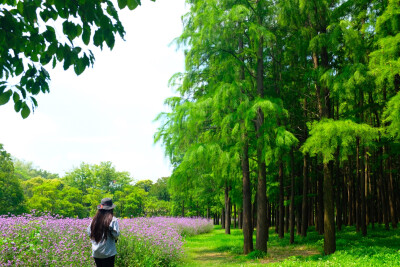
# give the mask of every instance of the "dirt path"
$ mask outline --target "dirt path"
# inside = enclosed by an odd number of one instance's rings
[[[260,263],[265,263],[263,264],[282,261],[287,258],[290,257],[296,256],[305,257],[322,254],[317,250],[315,249],[311,249],[305,246],[300,246],[292,247],[289,246],[285,247],[269,247],[268,250],[268,256],[265,258],[259,260]]]
[[[208,249],[200,249],[192,252],[192,263],[187,263],[183,266],[264,266],[265,264],[282,261],[287,258],[295,256],[298,257],[306,257],[321,254],[318,250],[309,248],[305,246],[300,246],[292,247],[289,246],[285,247],[268,247],[268,256],[262,259],[254,260],[246,257],[242,255],[235,255],[231,253],[227,252],[219,252],[214,250]]]

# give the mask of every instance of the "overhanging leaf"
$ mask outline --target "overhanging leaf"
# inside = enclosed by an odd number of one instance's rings
[[[118,0],[118,7],[121,9],[125,8],[127,4],[127,0]]]
[[[10,90],[9,90],[1,94],[0,95],[0,105],[4,105],[4,104],[8,103],[8,102],[10,99],[12,95],[12,91]]]
[[[138,0],[127,0],[127,4],[129,9],[132,10],[134,10],[139,4],[140,6],[140,1]]]
[[[25,102],[21,105],[23,105],[21,113],[21,115],[23,119],[27,118],[30,114],[30,110],[26,103]]]

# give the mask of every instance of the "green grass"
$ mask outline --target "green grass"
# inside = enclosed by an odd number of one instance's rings
[[[354,227],[345,227],[342,231],[337,233],[337,250],[334,254],[327,256],[323,256],[323,236],[319,235],[311,227],[306,238],[295,236],[295,244],[289,246],[289,234],[285,234],[285,239],[279,239],[273,228],[270,231],[270,238],[268,242],[268,252],[266,256],[257,251],[253,252],[248,255],[244,255],[242,251],[243,247],[243,238],[241,230],[237,229],[231,229],[231,235],[225,235],[224,230],[219,226],[215,226],[213,232],[196,236],[188,237],[184,246],[186,256],[180,266],[264,266],[268,263],[269,266],[384,266],[400,266],[400,229],[386,231],[381,225],[374,229],[368,228],[368,236],[363,238],[361,234],[356,232]]]
[[[215,226],[213,232],[195,236],[187,237],[184,247],[186,256],[182,266],[241,266],[248,263],[251,260],[242,254],[243,248],[243,238],[242,231],[238,229],[231,229],[231,235],[226,235],[221,227],[222,226]]]

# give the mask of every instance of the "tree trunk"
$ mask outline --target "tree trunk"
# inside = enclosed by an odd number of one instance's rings
[[[286,205],[285,208],[285,225],[284,223],[285,227],[284,232],[287,233],[289,232],[289,224],[290,218],[289,209],[289,205]],[[287,202],[285,203],[288,203],[289,197],[290,196],[286,197]]]
[[[336,249],[335,229],[334,212],[334,203],[333,192],[332,179],[328,163],[324,163],[324,182],[323,180],[324,204],[324,251],[326,255],[334,253]]]
[[[347,163],[343,171],[343,182],[344,182],[342,190],[342,205],[343,223],[344,225],[348,225],[348,206],[349,208],[348,201],[348,186],[347,171],[346,173],[347,167]]]
[[[302,203],[298,202],[296,206],[295,218],[296,222],[296,232],[298,236],[301,236],[301,219],[302,213],[301,215],[302,207]],[[301,192],[298,192],[298,194],[299,196]]]
[[[242,122],[241,129],[243,131],[242,138],[243,143],[241,156],[242,178],[243,188],[242,186],[243,194],[243,204],[242,208],[240,224],[243,231],[244,240],[243,251],[245,255],[253,251],[253,228],[252,223],[251,200],[251,184],[249,167],[248,146],[248,138],[245,132],[247,128],[244,126],[244,122]],[[245,80],[244,58],[242,55],[240,59],[242,63],[239,74],[239,79],[243,81]],[[244,47],[243,42],[243,36],[239,40],[239,52],[242,53]]]
[[[360,168],[359,143],[359,139],[357,136],[356,147],[356,178],[355,176],[356,184],[355,188],[356,212],[356,231],[358,232],[360,231],[361,221],[361,202],[360,185],[361,187],[360,180]]]
[[[262,141],[264,137],[262,126],[264,123],[264,115],[260,107],[257,111],[256,125],[257,135],[257,150],[258,172],[257,197],[257,217],[256,248],[257,250],[267,252],[267,233],[268,229],[267,220],[267,210],[266,181],[266,166],[265,161],[263,156],[264,142]],[[260,98],[264,97],[264,84],[263,86],[264,78],[264,72],[263,59],[264,61],[263,50],[264,46],[263,45],[264,41],[261,35],[257,54],[257,70],[256,77],[257,89],[257,93]]]
[[[231,225],[230,206],[229,189],[229,187],[227,181],[225,181],[225,216],[224,214],[225,220],[225,234],[230,234],[230,223]]]
[[[238,213],[238,228],[241,229],[242,229],[243,214],[241,208]]]
[[[184,199],[182,202],[182,207],[181,216],[184,217],[185,212]]]
[[[321,98],[321,90],[320,86],[318,82],[316,82],[315,85],[316,98],[317,102],[319,117],[322,118],[323,114],[323,110]],[[314,69],[318,69],[319,64],[318,63],[318,57],[315,51],[314,53],[313,51],[312,56],[313,61]]]
[[[278,230],[279,234],[279,238],[284,238],[284,187],[283,168],[283,164],[281,158],[279,161],[279,207]]]
[[[291,186],[290,205],[290,242],[288,243],[293,244],[294,242],[294,227],[295,223],[294,212],[295,214],[294,207],[294,198],[295,192],[294,194],[295,188],[295,176],[294,165],[295,167],[294,160],[294,155],[293,146],[290,153],[291,163]]]
[[[280,208],[275,205],[275,211],[274,209],[275,219],[275,233],[277,233],[278,235],[279,231],[279,227],[280,229],[279,224]]]
[[[303,161],[303,188],[302,211],[302,215],[301,236],[304,237],[308,236],[307,235],[308,221],[307,215],[308,215],[307,207],[308,208],[307,196],[308,190],[308,170],[307,157],[305,154]]]
[[[372,174],[372,176],[370,172],[371,186],[371,191],[370,197],[371,195],[370,206],[370,220],[372,225],[372,229],[376,228],[375,227],[376,217],[376,208],[377,210],[376,201],[377,197],[376,190],[377,186],[376,185],[376,177],[375,173]],[[374,162],[376,162],[375,159]]]
[[[388,180],[388,192],[389,206],[391,218],[392,228],[395,229],[397,228],[397,217],[395,204],[394,189],[393,180],[392,165],[392,161],[389,149],[387,149],[387,152],[389,155],[387,159]]]
[[[267,223],[268,227],[267,236],[267,242],[269,239],[269,229],[271,225],[271,204],[269,201],[267,204]]]
[[[385,228],[389,231],[389,207],[388,192],[386,175],[385,174],[383,164],[383,157],[385,153],[385,146],[381,151],[380,166],[381,184],[381,188],[382,202],[381,206],[383,209],[383,223],[385,224]]]
[[[253,232],[252,219],[252,215],[251,208],[252,210],[251,199],[251,185],[249,169],[248,146],[247,140],[247,136],[243,136],[244,146],[243,144],[241,162],[242,168],[242,172],[243,180],[242,178],[243,186],[243,217],[242,224],[244,240],[244,246],[243,251],[245,255],[253,251],[253,240],[252,236]]]
[[[346,174],[348,182],[349,180],[348,191],[348,210],[349,208],[348,217],[348,224],[349,226],[353,225],[354,219],[354,215],[353,217],[354,211],[354,204],[353,206],[354,200],[353,201],[354,196],[353,191],[354,184],[353,177],[351,176],[349,168],[351,168],[349,165],[347,169],[346,170]],[[350,165],[351,162],[349,162]],[[350,159],[348,160],[350,161]]]
[[[254,201],[252,207],[252,221],[253,229],[257,227],[257,191],[254,198]]]
[[[238,228],[237,227],[237,215],[236,204],[234,204],[234,229]]]
[[[341,173],[340,174],[339,161],[339,153],[337,153],[336,158],[335,170],[336,176],[335,174],[336,180],[336,210],[337,212],[336,219],[338,230],[340,231],[342,227],[342,207],[341,200],[342,202],[343,184],[343,177]]]
[[[371,220],[371,199],[372,183],[371,179],[369,161],[369,157],[368,148],[366,148],[365,151],[364,155],[365,169],[365,180],[366,186],[365,190],[366,202],[366,220],[367,228]]]
[[[356,140],[357,156],[358,164],[357,170],[361,171],[361,173],[358,172],[358,180],[360,184],[360,213],[360,224],[362,235],[365,236],[367,235],[366,220],[366,210],[365,189],[365,171],[363,166],[364,165],[360,163],[360,159],[362,163],[362,161],[360,158],[363,154],[360,150],[360,138],[357,137]]]
[[[222,208],[221,215],[221,228],[224,229],[225,229],[225,208]]]
[[[317,200],[317,205],[318,209],[317,210],[317,225],[319,235],[324,233],[324,203],[323,184],[323,177],[320,176],[319,173],[317,175]],[[316,171],[319,172],[319,166],[318,165]]]

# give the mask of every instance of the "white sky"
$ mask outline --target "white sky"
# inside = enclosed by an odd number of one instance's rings
[[[63,71],[61,65],[51,72],[50,94],[39,94],[37,98],[39,105],[36,111],[24,120],[13,109],[11,102],[0,107],[1,126],[0,131],[0,140],[6,151],[16,158],[33,162],[36,167],[62,175],[83,163],[98,164],[102,161],[111,161],[118,171],[128,171],[135,180],[150,179],[156,181],[159,177],[169,176],[172,170],[161,146],[153,144],[153,136],[158,126],[154,119],[159,112],[166,111],[163,101],[174,94],[173,90],[167,86],[169,78],[175,73],[184,70],[184,57],[181,51],[177,52],[175,46],[169,46],[172,40],[180,35],[182,31],[181,16],[187,11],[183,0],[158,0],[154,2],[143,0],[141,5],[133,11],[125,10],[118,12],[126,31],[125,42],[118,37],[113,50],[106,48],[102,51],[93,50],[96,58],[94,67],[86,70],[81,76],[76,76],[72,67],[67,71]]]

